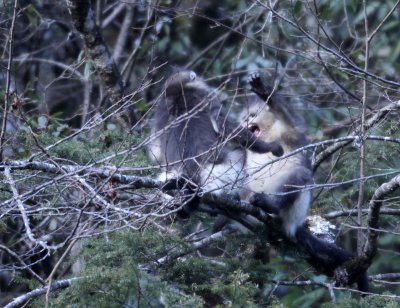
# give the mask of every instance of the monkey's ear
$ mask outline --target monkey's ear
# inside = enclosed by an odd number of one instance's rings
[[[166,82],[165,87],[165,93],[167,97],[171,96],[182,95],[182,92],[185,87],[187,83],[195,81],[197,77],[196,73],[193,71],[180,71],[170,76]]]

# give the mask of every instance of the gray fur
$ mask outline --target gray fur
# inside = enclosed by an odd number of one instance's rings
[[[312,198],[311,190],[301,190],[303,186],[313,184],[313,179],[308,158],[302,152],[264,167],[263,166],[277,157],[270,153],[261,154],[247,151],[246,168],[249,178],[242,195],[255,205],[259,206],[267,211],[278,215],[282,220],[284,229],[287,235],[294,238],[297,230],[305,221]],[[302,118],[288,107],[283,98],[276,94],[266,95],[269,93],[260,94],[260,91],[255,91],[261,98],[268,98],[268,103],[257,97],[251,97],[251,102],[242,115],[243,123],[255,130],[258,138],[267,142],[279,142],[282,146],[285,154],[294,150],[306,144],[306,140]],[[249,82],[260,82],[255,75]]]
[[[175,178],[183,175],[195,184],[201,185],[203,189],[217,191],[221,190],[226,191],[232,189],[233,185],[238,179],[244,163],[244,151],[221,138],[215,118],[212,117],[211,110],[219,105],[218,94],[206,85],[204,81],[196,76],[194,72],[184,70],[173,75],[167,80],[163,94],[157,101],[152,123],[151,134],[160,134],[149,146],[149,154],[152,159],[161,165],[167,178]]]

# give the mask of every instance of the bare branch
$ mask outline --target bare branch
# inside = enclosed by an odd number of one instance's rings
[[[48,289],[48,287],[42,287],[22,295],[16,298],[11,302],[7,304],[4,308],[16,308],[20,307],[29,300],[37,297],[46,293]],[[50,290],[53,291],[70,287],[72,283],[83,278],[77,277],[73,278],[63,280],[60,280],[55,282],[51,285]]]
[[[311,34],[293,21],[278,13],[274,8],[263,3],[259,0],[256,0],[257,3],[266,9],[270,11],[276,16],[284,21],[293,27],[298,30],[306,37],[320,48],[333,55],[338,59],[346,64],[354,70],[354,73],[358,73],[363,77],[370,77],[393,86],[400,86],[398,82],[386,79],[365,70],[361,68],[352,61],[342,50],[336,51],[324,45],[318,40],[311,35]]]
[[[368,38],[368,42],[371,42],[374,37],[377,33],[382,27],[390,16],[391,16],[396,9],[399,4],[400,4],[400,0],[398,0],[392,8],[388,13],[383,19],[377,27],[369,34]]]
[[[66,0],[75,27],[82,35],[88,52],[95,65],[110,97],[111,104],[116,106],[123,105],[124,95],[124,87],[120,73],[102,36],[99,28],[96,24],[95,15],[92,9],[89,1]],[[135,122],[136,122],[136,119],[131,119]]]
[[[153,263],[158,266],[165,264],[167,261],[181,257],[189,254],[196,250],[197,250],[205,246],[215,242],[227,235],[235,232],[237,231],[231,228],[227,229],[214,233],[207,237],[199,241],[190,244],[190,248],[184,250],[180,250],[169,252],[169,254],[168,255],[158,259]]]
[[[11,72],[11,68],[13,60],[14,33],[15,29],[15,25],[17,14],[18,0],[14,0],[13,16],[11,22],[11,27],[10,27],[8,40],[9,48],[8,61],[6,71],[6,86],[4,96],[4,103],[3,116],[0,134],[0,161],[3,161],[4,157],[3,158],[4,144],[4,140],[6,129],[8,118],[7,120],[9,110],[10,102],[9,104],[10,96]]]
[[[340,217],[357,216],[359,211],[350,209],[349,210],[345,210],[333,211],[323,215],[325,219],[331,219]],[[394,209],[386,208],[380,210],[380,214],[387,215],[399,216],[400,214],[400,209]],[[367,215],[369,213],[369,209],[363,209],[362,211],[363,215]]]
[[[386,116],[392,111],[400,109],[400,101],[395,101],[380,109],[376,111],[376,112],[370,119],[366,121],[364,126],[366,131],[370,129],[376,125]],[[315,171],[323,161],[334,153],[341,148],[352,142],[350,140],[348,141],[339,142],[326,148],[326,149],[318,154],[313,160],[313,170]],[[350,137],[359,137],[361,128],[362,127],[358,127],[354,132],[350,134]]]
[[[394,191],[400,187],[400,174],[389,181],[381,185],[375,192],[369,203],[370,210],[368,218],[368,235],[367,240],[363,249],[363,253],[365,258],[366,258],[367,262],[371,263],[373,258],[376,254],[377,248],[377,242],[378,234],[377,229],[379,229],[379,223],[380,211],[386,196]]]
[[[10,255],[17,260],[18,260],[19,263],[24,266],[24,269],[27,269],[33,277],[37,280],[43,285],[45,285],[46,284],[44,279],[38,275],[35,271],[32,270],[30,265],[26,264],[19,256],[7,247],[2,245],[0,245],[0,249],[7,252]]]
[[[367,94],[367,89],[368,85],[366,79],[363,80],[362,102],[361,115],[360,114],[361,122],[359,127],[360,133],[359,137],[361,141],[360,143],[359,156],[359,173],[361,179],[365,176],[365,161],[366,157],[364,140],[366,131],[365,126],[366,116]],[[368,20],[367,15],[366,0],[363,0],[364,23],[365,35],[364,42],[365,40],[364,69],[366,71],[368,71],[369,63],[369,39],[368,41],[369,31]],[[362,209],[364,201],[365,194],[364,189],[364,181],[360,180],[358,184],[358,194],[357,207],[356,205],[358,211],[357,220],[359,227],[362,227]],[[362,252],[363,238],[363,234],[361,229],[358,229],[357,234],[357,249],[359,256]]]
[[[24,205],[17,190],[16,185],[11,175],[10,168],[11,167],[5,167],[4,172],[6,178],[9,183],[18,207],[22,217],[25,228],[26,233],[30,241],[37,245],[39,245],[45,249],[48,250],[54,249],[54,247],[49,246],[46,242],[40,239],[36,239],[34,235],[30,226],[30,224],[28,216],[26,213]]]
[[[133,17],[132,7],[129,5],[125,5],[125,14],[124,18],[114,49],[113,56],[114,60],[118,63],[119,59],[121,56],[122,52],[127,40],[130,29],[132,23]]]

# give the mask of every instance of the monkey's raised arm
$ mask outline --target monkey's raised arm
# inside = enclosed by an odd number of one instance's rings
[[[248,80],[252,90],[259,98],[266,102],[271,109],[278,114],[282,115],[282,117],[287,123],[290,127],[297,128],[295,129],[301,131],[304,129],[305,125],[303,117],[299,116],[299,114],[291,109],[284,97],[275,91],[272,86],[265,82],[265,78],[261,77],[259,73],[254,73],[249,76]],[[300,138],[300,135],[296,136]]]

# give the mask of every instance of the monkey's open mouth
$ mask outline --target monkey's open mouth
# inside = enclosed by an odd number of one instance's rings
[[[257,137],[259,137],[261,133],[261,131],[258,125],[251,123],[253,124],[249,124],[248,127],[248,129]]]

